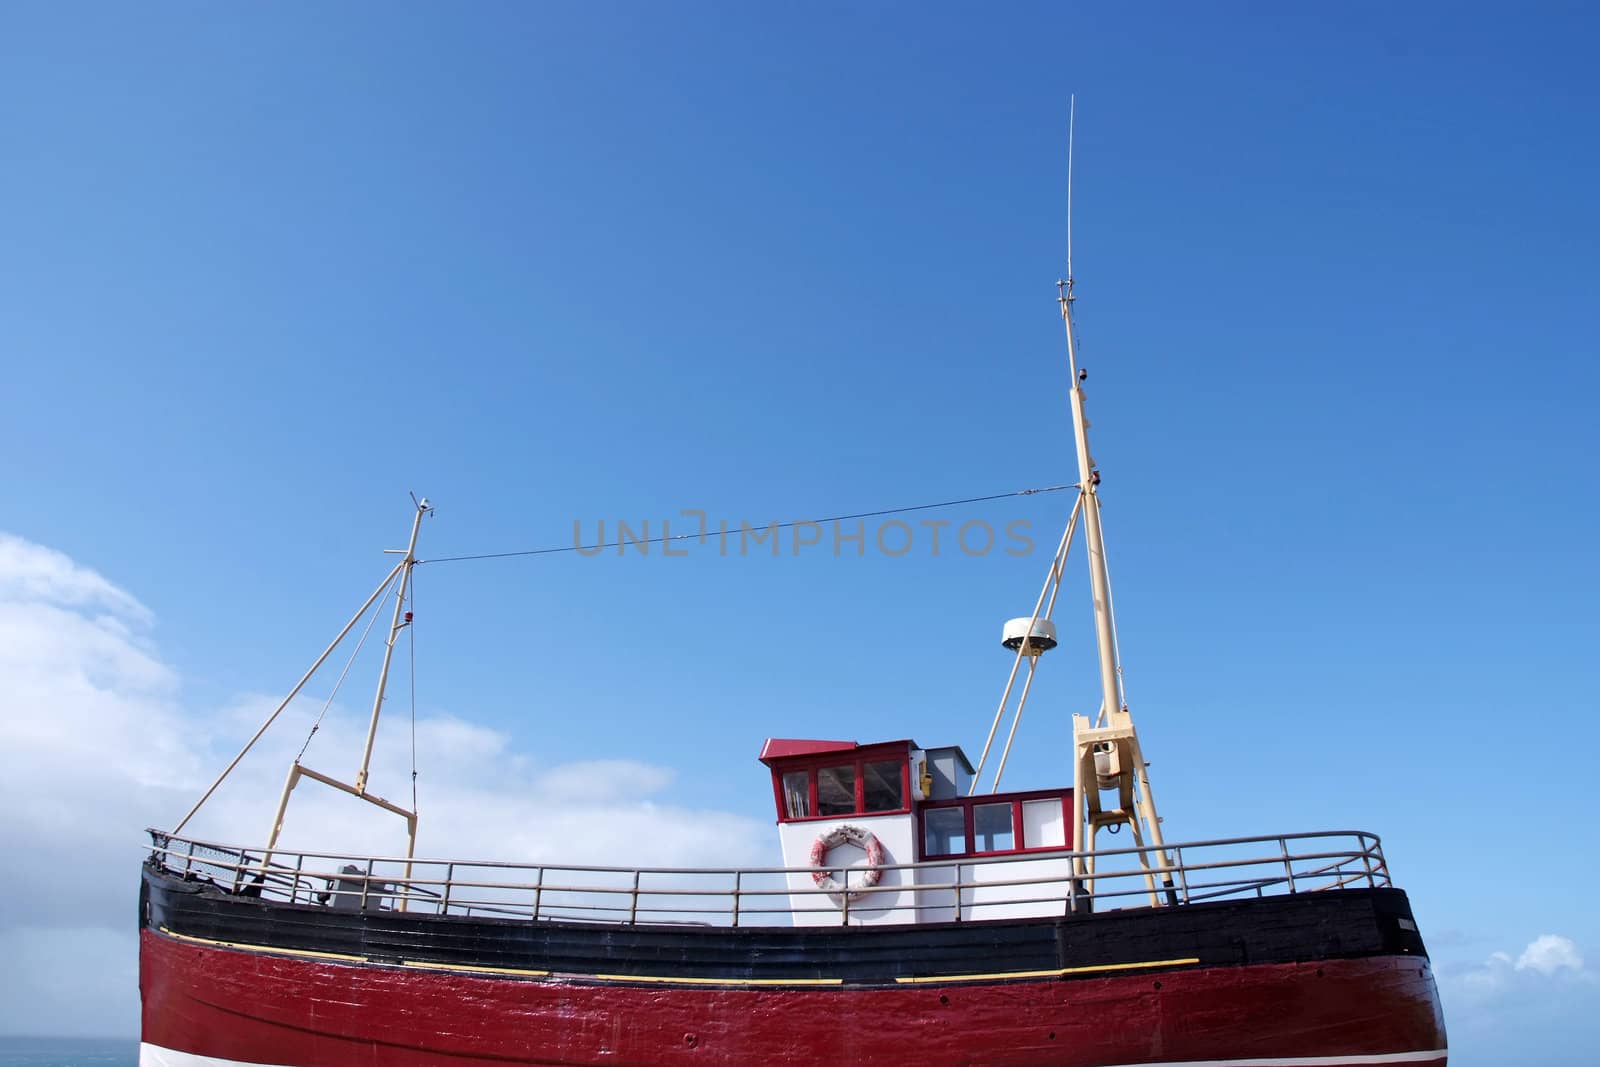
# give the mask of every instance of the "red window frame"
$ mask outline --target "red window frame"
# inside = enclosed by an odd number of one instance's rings
[[[1041,790],[1015,793],[980,795],[925,802],[920,806],[917,822],[917,854],[924,861],[1002,856],[1031,852],[1068,851],[1076,847],[1075,809],[1072,789],[1062,790]],[[1024,839],[1022,805],[1026,802],[1059,797],[1062,807],[1065,844],[1028,845]],[[976,851],[974,807],[1009,802],[1012,806],[1012,831],[1017,847],[1002,850]],[[931,856],[925,854],[926,840],[926,815],[928,811],[958,808],[963,810],[964,840],[966,851]]]
[[[889,743],[790,758],[771,765],[774,799],[779,823],[820,821],[850,817],[904,814],[912,811],[909,757],[909,749],[904,743]],[[781,779],[786,774],[802,771],[808,772],[808,808],[815,813],[818,807],[817,772],[822,769],[853,764],[855,775],[855,811],[849,815],[813,815],[797,817],[789,815]],[[893,761],[900,762],[902,805],[898,808],[865,812],[865,764]]]

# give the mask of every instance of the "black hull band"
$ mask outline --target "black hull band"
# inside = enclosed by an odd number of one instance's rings
[[[348,912],[314,905],[277,903],[229,893],[207,883],[187,882],[146,863],[141,894],[141,925],[187,938],[282,952],[327,954],[366,961],[583,976],[773,983],[829,981],[854,986],[980,975],[1092,977],[1118,967],[1215,967],[1404,955],[1427,958],[1406,897],[1402,890],[1361,888],[1048,918],[909,925],[823,928],[630,925],[409,914],[391,911]]]

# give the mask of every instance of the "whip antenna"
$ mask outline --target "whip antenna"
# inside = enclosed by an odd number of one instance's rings
[[[1067,172],[1067,279],[1070,284],[1073,277],[1072,264],[1072,191],[1073,147],[1075,127],[1075,93],[1069,97],[1069,134]]]

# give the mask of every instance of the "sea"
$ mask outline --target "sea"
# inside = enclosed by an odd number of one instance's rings
[[[0,1036],[0,1067],[138,1067],[138,1041],[134,1039],[53,1038]]]

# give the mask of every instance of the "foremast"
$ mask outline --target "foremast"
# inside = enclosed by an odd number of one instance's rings
[[[291,794],[302,778],[308,778],[343,792],[402,818],[407,826],[406,877],[410,877],[410,859],[414,855],[418,818],[415,808],[415,755],[413,751],[413,796],[411,809],[369,792],[368,779],[378,723],[385,700],[394,647],[400,633],[412,625],[412,611],[406,610],[413,571],[418,562],[416,551],[422,520],[434,510],[430,501],[412,497],[415,506],[407,548],[384,551],[403,556],[301,678],[173,830],[173,836],[181,832],[372,607],[387,594],[395,599],[361,760],[353,784],[304,766],[301,761],[307,747],[303,747],[292,763],[273,818],[264,856],[259,861],[259,874],[265,877],[282,829]],[[347,675],[367,636],[364,632],[344,670]],[[325,714],[346,675],[341,674],[323,708]],[[308,747],[321,722],[320,715],[305,742]],[[401,911],[405,909],[409,891],[400,900]],[[377,619],[376,613],[366,632]]]
[[[267,840],[267,854],[262,866],[268,864],[280,836],[291,795],[302,778],[308,778],[348,794],[402,818],[407,826],[407,879],[410,874],[409,860],[414,855],[418,818],[414,805],[409,809],[369,792],[368,779],[377,729],[384,703],[395,644],[401,632],[412,625],[412,614],[406,610],[413,571],[417,563],[416,548],[423,518],[434,510],[427,498],[417,500],[413,497],[415,508],[408,544],[405,550],[385,550],[404,557],[378,592],[383,593],[390,583],[398,582],[393,594],[395,602],[389,631],[386,640],[361,761],[352,784],[304,766],[301,761],[304,751],[291,764]]]
[[[1097,717],[1073,714],[1074,793],[1080,837],[1074,874],[1092,884],[1097,837],[1100,829],[1128,826],[1136,847],[1154,849],[1154,863],[1146,851],[1137,854],[1143,868],[1160,870],[1163,886],[1171,887],[1170,869],[1147,767],[1124,692],[1099,499],[1100,474],[1089,449],[1084,387],[1087,372],[1078,368],[1073,317],[1073,280],[1058,281],[1058,301],[1065,329],[1070,377],[1070,402],[1080,490],[1080,508],[1092,595],[1102,703]],[[1101,792],[1116,792],[1116,806],[1107,807]],[[1153,892],[1155,876],[1147,876]]]

